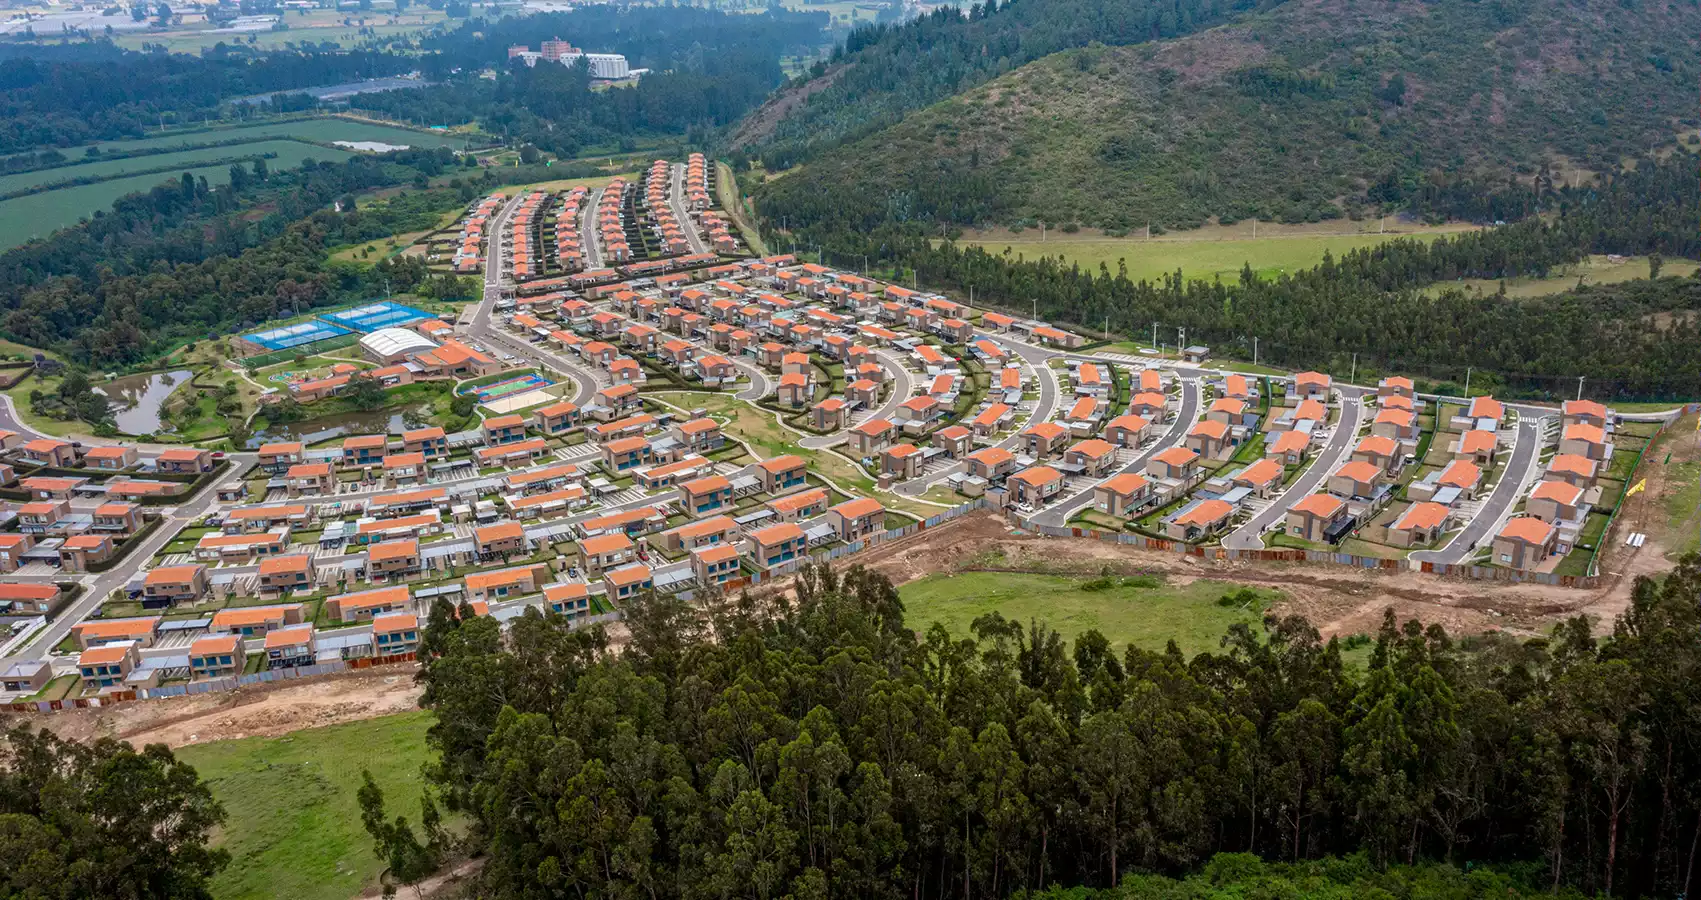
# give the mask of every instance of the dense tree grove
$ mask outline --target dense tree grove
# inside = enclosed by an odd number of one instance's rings
[[[794,601],[735,599],[703,609],[669,597],[647,597],[629,607],[630,642],[611,654],[600,630],[571,629],[563,617],[527,612],[504,634],[499,623],[438,605],[426,633],[423,703],[439,716],[428,737],[442,759],[433,776],[448,804],[472,817],[473,837],[487,856],[481,891],[491,896],[998,897],[1054,885],[1114,886],[1134,874],[1186,875],[1223,852],[1294,862],[1362,852],[1361,868],[1435,861],[1520,864],[1533,884],[1609,895],[1682,894],[1693,885],[1701,825],[1701,558],[1691,555],[1661,582],[1639,577],[1630,607],[1602,641],[1578,618],[1545,639],[1478,638],[1461,644],[1437,628],[1385,620],[1363,677],[1344,671],[1339,647],[1297,616],[1230,630],[1219,652],[1194,656],[1113,646],[1093,631],[1069,645],[1044,624],[979,618],[973,639],[910,631],[893,585],[864,569],[800,572]]]
[[[1153,284],[1102,268],[1096,274],[1051,258],[1024,260],[921,237],[907,229],[804,231],[833,250],[889,258],[915,270],[925,287],[973,288],[976,301],[1075,325],[1095,334],[1106,322],[1114,332],[1145,338],[1160,324],[1159,339],[1174,343],[1177,328],[1185,328],[1189,343],[1211,344],[1218,352],[1251,358],[1255,337],[1260,361],[1347,375],[1356,361],[1361,377],[1380,367],[1441,382],[1462,379],[1468,366],[1499,380],[1509,394],[1536,397],[1574,396],[1579,376],[1586,376],[1585,394],[1601,398],[1694,398],[1701,392],[1701,280],[1672,278],[1584,288],[1527,302],[1442,287],[1455,279],[1547,275],[1589,253],[1699,255],[1701,240],[1692,224],[1701,213],[1701,185],[1694,176],[1695,156],[1681,154],[1664,163],[1648,162],[1586,189],[1555,190],[1540,199],[1547,214],[1507,226],[1433,240],[1397,240],[1351,253],[1308,270],[1263,281],[1247,269],[1236,283],[1192,280],[1182,271]]]
[[[326,248],[434,226],[440,213],[474,197],[482,188],[467,181],[456,187],[406,193],[369,207],[338,212],[331,206],[359,191],[408,183],[457,165],[450,151],[401,151],[381,157],[357,157],[338,164],[309,162],[296,170],[272,174],[259,161],[227,188],[209,189],[204,182],[185,178],[118,200],[111,212],[0,255],[0,330],[25,343],[64,350],[76,359],[130,364],[150,357],[162,340],[218,333],[319,305],[380,295],[386,285],[398,292],[429,285],[428,292],[457,297],[465,286],[432,280],[420,259],[401,256],[370,267],[330,264]]]
[[[775,122],[738,133],[736,140],[771,169],[787,168],[830,148],[891,125],[911,111],[933,104],[1045,55],[1091,43],[1127,44],[1173,37],[1218,24],[1234,14],[1259,5],[1249,0],[1010,0],[971,4],[966,12],[949,6],[902,24],[879,24],[857,28],[834,54],[832,65],[817,73],[815,83],[801,87],[809,99]]]
[[[48,732],[17,725],[0,735],[0,896],[44,900],[210,900],[209,879],[230,861],[227,852],[209,848],[212,831],[224,821],[224,811],[191,766],[179,762],[165,745],[151,745],[138,752],[129,745],[106,737],[89,744],[63,740]]]
[[[1225,25],[1171,41],[1136,43],[1126,35],[1048,56],[974,89],[961,91],[852,143],[810,156],[806,167],[760,186],[756,199],[767,212],[805,225],[821,215],[857,222],[855,228],[916,220],[970,226],[1074,223],[1122,234],[1151,225],[1174,229],[1245,220],[1307,222],[1396,211],[1485,222],[1518,220],[1529,205],[1472,202],[1490,193],[1518,196],[1506,183],[1575,179],[1574,168],[1611,172],[1623,160],[1672,143],[1696,124],[1692,88],[1701,70],[1687,38],[1701,25],[1701,6],[1661,3],[1604,31],[1597,22],[1619,8],[1611,0],[1433,1],[1390,6],[1383,15],[1343,15],[1326,3],[1265,4]],[[857,115],[861,106],[816,110],[813,99],[779,127],[797,119],[806,141],[827,143],[820,118]],[[950,78],[951,69],[919,53],[921,72],[879,67],[882,79]],[[848,89],[883,45],[859,52],[820,98]],[[756,150],[769,170],[787,163],[784,143]],[[1023,0],[988,21],[1047,8]],[[970,24],[952,23],[952,33],[973,30]]]

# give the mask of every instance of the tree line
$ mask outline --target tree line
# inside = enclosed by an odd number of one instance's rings
[[[1180,270],[1155,282],[1131,280],[1121,268],[1087,271],[1056,258],[1025,259],[943,240],[928,240],[915,229],[885,225],[858,232],[853,221],[803,228],[797,236],[831,249],[837,259],[867,254],[912,270],[926,287],[972,290],[977,304],[1005,307],[1098,334],[1101,328],[1145,340],[1159,324],[1159,340],[1173,343],[1184,328],[1189,343],[1209,344],[1220,354],[1294,367],[1368,376],[1380,370],[1412,374],[1456,387],[1469,367],[1496,376],[1509,395],[1543,398],[1575,396],[1578,376],[1585,376],[1584,394],[1602,399],[1691,399],[1701,394],[1701,280],[1674,278],[1580,287],[1530,302],[1446,286],[1454,280],[1549,276],[1589,254],[1652,254],[1692,258],[1701,253],[1701,238],[1692,226],[1701,211],[1701,185],[1694,177],[1695,155],[1680,152],[1665,162],[1651,160],[1586,187],[1556,189],[1539,196],[1541,214],[1507,226],[1425,240],[1401,239],[1354,251],[1305,271],[1262,279],[1247,268],[1235,282],[1195,280]]]
[[[1692,554],[1661,581],[1637,578],[1629,608],[1598,641],[1581,617],[1536,640],[1493,635],[1457,640],[1438,627],[1385,618],[1362,676],[1343,664],[1340,645],[1297,616],[1231,627],[1217,653],[1116,647],[1092,630],[1069,643],[1044,622],[1013,622],[991,613],[974,621],[972,638],[912,629],[896,589],[868,570],[804,569],[791,599],[736,597],[700,606],[657,595],[628,607],[629,642],[613,654],[601,629],[572,628],[562,616],[528,611],[509,628],[438,603],[425,635],[422,703],[437,714],[427,740],[441,756],[430,774],[442,803],[471,818],[471,837],[485,860],[479,891],[492,896],[996,897],[1071,885],[1110,889],[1147,875],[1185,877],[1229,854],[1291,864],[1362,853],[1359,865],[1499,865],[1529,892],[1565,888],[1598,895],[1682,894],[1693,888],[1701,826],[1701,608],[1701,559]]]

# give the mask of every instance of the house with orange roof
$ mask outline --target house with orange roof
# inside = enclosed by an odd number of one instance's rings
[[[156,459],[157,471],[164,473],[185,474],[197,474],[210,471],[213,467],[212,451],[197,448],[183,447],[174,447],[161,452]]]
[[[1446,530],[1452,517],[1452,508],[1440,503],[1431,501],[1420,501],[1412,503],[1396,517],[1386,530],[1386,542],[1394,546],[1408,549],[1434,545]]]
[[[648,464],[654,459],[650,443],[644,436],[634,436],[608,441],[600,446],[599,450],[604,468],[612,473],[619,473]]]
[[[763,490],[771,494],[800,489],[806,486],[807,463],[801,457],[789,454],[772,458],[757,464],[758,474],[762,481]]]
[[[1438,488],[1452,488],[1458,490],[1461,497],[1467,500],[1474,499],[1481,484],[1482,472],[1475,464],[1467,460],[1457,459],[1450,462],[1434,480]]]
[[[290,531],[287,526],[260,533],[227,535],[223,534],[206,534],[201,537],[194,548],[193,554],[198,561],[243,564],[262,558],[282,554],[290,542]]]
[[[729,543],[699,547],[691,551],[691,567],[694,576],[699,583],[710,586],[718,586],[740,576],[740,555],[737,548]]]
[[[1361,440],[1352,452],[1351,459],[1369,462],[1375,465],[1386,473],[1392,474],[1400,468],[1402,459],[1399,444],[1390,437],[1372,435]]]
[[[403,434],[403,451],[407,453],[418,453],[428,460],[447,456],[449,452],[446,441],[446,434],[443,428],[435,426],[406,430]]]
[[[1074,437],[1088,437],[1097,430],[1102,420],[1106,401],[1093,397],[1085,396],[1075,399],[1064,416],[1063,421]]]
[[[16,571],[22,564],[22,556],[35,546],[35,535],[27,534],[0,534],[0,573],[8,573]]]
[[[1184,441],[1184,446],[1208,459],[1217,459],[1227,454],[1232,447],[1229,425],[1220,422],[1206,419],[1195,423],[1188,432]]]
[[[163,608],[186,602],[195,602],[205,595],[207,587],[206,566],[191,564],[156,568],[149,571],[143,580],[143,608]]]
[[[1015,455],[1002,447],[987,447],[970,453],[966,458],[967,471],[970,475],[991,482],[1008,476],[1015,468]]]
[[[1237,487],[1243,487],[1251,491],[1253,496],[1260,498],[1267,498],[1282,484],[1285,473],[1284,465],[1272,458],[1264,458],[1250,464],[1230,476],[1231,483]]]
[[[637,559],[637,551],[631,539],[622,530],[606,534],[601,534],[583,539],[578,545],[579,567],[588,577],[599,575],[605,570],[625,565]]]
[[[1372,463],[1361,461],[1352,461],[1343,465],[1327,478],[1327,490],[1339,497],[1347,499],[1368,500],[1374,498],[1384,473],[1381,469]]]
[[[1288,395],[1288,402],[1295,403],[1309,399],[1313,399],[1327,403],[1332,386],[1332,377],[1326,374],[1309,371],[1298,373],[1293,377],[1293,388]]]
[[[45,614],[50,611],[53,604],[59,599],[61,592],[57,584],[22,583],[18,582],[0,582],[0,609],[9,615]]]
[[[57,529],[62,532],[66,527],[59,525],[70,513],[71,509],[69,502],[65,500],[35,501],[22,504],[17,509],[18,530],[26,534],[44,534]]]
[[[397,612],[375,616],[372,625],[373,651],[377,657],[390,657],[416,652],[419,644],[420,630],[417,614]]]
[[[1492,560],[1495,564],[1519,570],[1532,570],[1540,568],[1557,550],[1558,529],[1553,525],[1533,516],[1518,516],[1507,521],[1492,541]]]
[[[1594,401],[1580,399],[1565,401],[1562,406],[1561,428],[1567,428],[1573,425],[1584,424],[1605,430],[1614,416],[1604,405]]]
[[[799,525],[792,523],[780,523],[754,530],[746,535],[747,545],[752,558],[759,567],[768,568],[790,562],[806,555],[807,538]]]
[[[85,478],[68,478],[45,476],[33,476],[22,479],[19,486],[37,500],[70,500],[74,490],[89,480]]]
[[[827,518],[839,540],[848,543],[858,541],[885,530],[885,509],[876,499],[863,497],[850,500],[830,507],[827,511]]]
[[[548,565],[529,565],[493,571],[469,573],[463,580],[467,597],[471,600],[481,600],[489,603],[510,597],[517,597],[537,592],[549,573]]]
[[[1162,393],[1151,391],[1142,391],[1135,395],[1130,404],[1129,412],[1133,415],[1145,420],[1149,423],[1159,424],[1165,421],[1168,398]]]
[[[72,627],[72,636],[78,649],[83,650],[111,643],[133,642],[144,649],[153,646],[157,638],[159,626],[162,620],[160,616],[146,616],[110,619],[88,619]]]
[[[1351,521],[1345,500],[1330,493],[1316,493],[1305,497],[1286,510],[1284,528],[1288,534],[1305,541],[1316,543],[1337,543],[1343,535],[1345,528],[1350,527]]]
[[[959,459],[966,455],[972,447],[972,431],[963,425],[952,425],[935,432],[930,439],[932,446],[943,452],[944,456],[949,459]]]
[[[1116,460],[1115,446],[1101,439],[1088,439],[1077,443],[1064,451],[1063,462],[1066,466],[1079,466],[1081,474],[1094,478],[1103,477],[1113,466]]]
[[[1065,349],[1074,349],[1085,343],[1085,338],[1077,334],[1046,325],[1038,325],[1031,329],[1031,336],[1043,345]]]
[[[326,599],[324,606],[327,615],[332,619],[347,623],[370,620],[379,615],[395,612],[412,612],[413,602],[409,589],[405,586],[394,586],[337,595]]]
[[[71,573],[89,572],[91,565],[101,563],[112,557],[116,546],[111,535],[89,533],[68,537],[59,549],[61,571]]]
[[[328,495],[335,492],[336,480],[329,462],[316,462],[314,463],[301,463],[291,466],[285,475],[288,492],[291,497]]]
[[[507,556],[528,551],[528,543],[523,526],[517,522],[501,522],[474,528],[474,537],[480,556],[486,558],[497,556]]]
[[[653,587],[653,573],[649,566],[641,564],[633,564],[607,571],[603,574],[606,596],[618,601],[629,599]]]
[[[810,408],[810,427],[817,431],[827,432],[840,430],[848,419],[849,406],[842,397],[830,397]]]
[[[821,514],[827,509],[828,493],[825,489],[817,488],[766,501],[765,507],[774,513],[774,521],[793,522],[809,519]]]
[[[1200,470],[1200,454],[1193,450],[1185,447],[1171,447],[1154,455],[1148,460],[1146,472],[1149,478],[1187,483],[1198,477]]]
[[[665,532],[660,537],[663,549],[671,552],[688,551],[701,546],[710,546],[728,541],[738,528],[730,516],[720,515],[698,521],[690,522]]]
[[[704,417],[690,420],[674,425],[670,430],[672,435],[686,453],[706,454],[725,446],[725,438],[720,426],[715,420]]]
[[[1171,539],[1190,543],[1202,540],[1226,528],[1235,512],[1236,507],[1229,502],[1216,498],[1194,500],[1175,513],[1163,519],[1162,523],[1164,534]]]
[[[201,680],[235,676],[240,674],[245,664],[245,656],[239,636],[227,634],[201,637],[192,642],[189,649],[189,665],[192,679]]]
[[[499,446],[475,448],[474,455],[480,466],[501,466],[523,465],[538,457],[545,455],[549,449],[547,441],[542,438],[531,438]]]
[[[362,467],[371,467],[381,465],[384,457],[387,453],[387,437],[383,435],[359,435],[345,438],[342,444],[342,464],[345,468]]]
[[[483,421],[481,428],[483,442],[487,447],[500,446],[525,439],[525,419],[516,413],[488,418]]]
[[[1152,495],[1150,482],[1139,474],[1125,471],[1094,486],[1094,506],[1099,512],[1118,518],[1128,518],[1148,504]]]
[[[734,505],[734,491],[728,478],[720,475],[710,475],[678,484],[679,505],[691,516],[700,517],[718,515]]]
[[[1265,444],[1265,458],[1278,460],[1284,465],[1300,465],[1309,453],[1311,442],[1311,435],[1308,431],[1294,430],[1282,431]]]
[[[883,451],[881,459],[881,473],[901,479],[915,478],[920,473],[924,458],[920,448],[910,443],[901,443],[890,446]]]
[[[992,436],[1005,429],[1014,418],[1014,409],[1005,403],[993,403],[975,415],[970,421],[969,426],[975,436],[983,438]]]
[[[924,394],[904,401],[899,407],[896,414],[899,426],[907,434],[921,434],[933,428],[944,416],[947,410],[946,406],[933,396]]]
[[[76,464],[76,450],[70,442],[46,438],[40,438],[23,443],[22,449],[25,459],[43,466],[68,467]]]
[[[140,663],[139,646],[133,642],[120,642],[83,650],[77,661],[79,675],[84,690],[96,692],[123,687],[131,674]]]
[[[1258,395],[1249,378],[1239,374],[1229,374],[1224,376],[1221,395],[1226,398],[1249,402]]]
[[[367,574],[375,581],[405,578],[422,570],[418,538],[393,539],[367,545]]]
[[[1496,430],[1505,416],[1504,404],[1486,395],[1473,398],[1467,407],[1450,420],[1449,429],[1455,431],[1465,431],[1475,429]]]
[[[1560,438],[1558,450],[1560,454],[1581,456],[1600,463],[1606,462],[1611,456],[1611,446],[1602,427],[1584,423],[1578,423],[1563,427]]]
[[[384,459],[382,465],[385,481],[391,486],[407,486],[422,483],[427,477],[426,459],[422,452],[389,454]]]
[[[1380,403],[1391,397],[1400,397],[1409,400],[1415,400],[1415,392],[1413,383],[1411,379],[1399,376],[1390,376],[1379,380],[1377,396]]]
[[[271,630],[265,634],[264,649],[268,670],[305,667],[313,664],[315,659],[315,632],[311,625],[302,624]]]
[[[1450,452],[1455,459],[1467,460],[1481,467],[1492,467],[1498,450],[1498,432],[1491,430],[1472,429],[1462,433],[1459,438],[1451,443]]]
[[[592,406],[584,411],[599,421],[607,422],[642,409],[642,399],[635,384],[616,384],[599,390],[595,395]]]
[[[1398,441],[1417,441],[1420,436],[1420,428],[1414,411],[1395,408],[1384,408],[1378,412],[1372,424],[1372,435]]]
[[[1104,428],[1104,438],[1115,446],[1127,449],[1136,449],[1146,437],[1150,422],[1142,417],[1132,414],[1125,414],[1112,419]]]
[[[780,404],[792,407],[800,407],[808,404],[813,395],[814,385],[805,373],[789,373],[781,376],[778,383],[776,398]]]
[[[1594,486],[1599,467],[1597,462],[1585,456],[1573,454],[1560,454],[1553,457],[1543,478],[1562,480],[1586,489]]]
[[[221,634],[236,634],[245,637],[257,637],[266,635],[272,631],[305,622],[305,607],[301,604],[284,604],[261,607],[238,607],[222,609],[214,613],[208,628],[210,633]]]
[[[1031,425],[1021,432],[1027,455],[1035,459],[1047,459],[1060,455],[1068,443],[1069,431],[1063,426],[1054,422],[1039,422]]]
[[[310,591],[314,585],[312,557],[308,552],[271,557],[261,560],[258,569],[258,588],[261,595],[286,591]]]
[[[845,386],[845,397],[848,402],[856,405],[863,409],[874,409],[878,404],[880,392],[880,383],[874,380],[866,378],[860,378]],[[875,364],[874,369],[882,368]]]
[[[84,466],[105,470],[121,470],[135,465],[139,456],[133,447],[117,445],[110,446],[100,446],[89,448],[84,455]]]
[[[1525,505],[1526,513],[1545,522],[1558,526],[1564,531],[1564,526],[1569,523],[1579,530],[1592,505],[1586,499],[1587,492],[1579,486],[1558,480],[1543,480],[1535,487]]]
[[[1064,475],[1056,469],[1045,465],[1035,465],[1009,476],[1006,480],[1006,487],[1010,492],[1010,501],[1019,506],[1039,508],[1060,494],[1064,486]]]

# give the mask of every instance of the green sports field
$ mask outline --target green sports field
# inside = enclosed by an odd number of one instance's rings
[[[1238,279],[1243,266],[1248,264],[1261,279],[1308,269],[1321,262],[1326,251],[1336,257],[1355,249],[1373,246],[1400,236],[1432,241],[1436,233],[1397,234],[1287,235],[1267,238],[1218,240],[1105,238],[1079,239],[1048,237],[1045,243],[1031,230],[1009,239],[963,240],[1001,255],[1007,248],[1011,254],[1033,260],[1042,257],[1059,257],[1088,271],[1097,272],[1102,262],[1113,275],[1125,260],[1130,279],[1154,281],[1180,270],[1187,280]]]

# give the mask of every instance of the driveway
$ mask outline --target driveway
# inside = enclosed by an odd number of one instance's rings
[[[1268,528],[1283,521],[1287,510],[1306,496],[1312,494],[1352,451],[1363,414],[1362,393],[1358,388],[1342,388],[1341,416],[1329,441],[1304,472],[1264,509],[1247,522],[1223,538],[1222,545],[1228,549],[1260,549],[1264,547],[1262,534]]]

